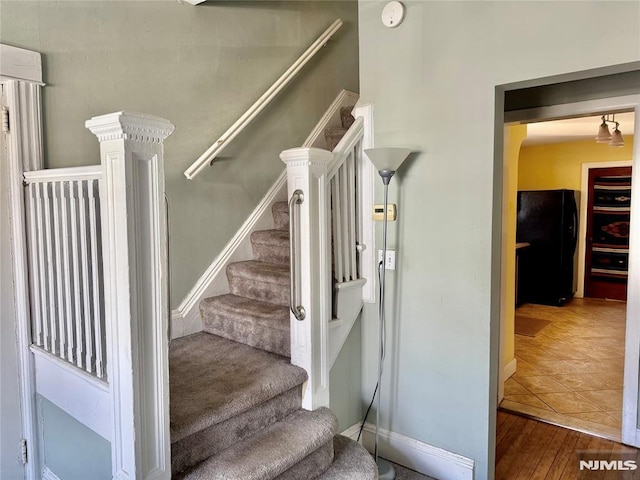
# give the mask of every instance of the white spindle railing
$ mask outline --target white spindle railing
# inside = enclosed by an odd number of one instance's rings
[[[299,244],[300,302],[307,315],[301,322],[291,315],[291,362],[306,369],[309,378],[303,397],[303,406],[310,410],[329,403],[329,370],[363,303],[362,287],[366,280],[361,277],[359,251],[363,242],[359,226],[362,206],[358,191],[364,129],[364,118],[358,118],[332,152],[315,148],[297,148],[281,152],[281,158],[287,166],[287,174],[289,197],[297,190],[302,191],[305,200],[300,206],[300,237],[290,240]],[[345,327],[333,336],[329,328],[338,324]]]
[[[361,142],[357,141],[355,146],[350,146],[342,163],[335,174],[330,180],[330,188],[331,194],[330,198],[333,223],[332,233],[334,278],[337,283],[343,283],[360,279],[358,264],[359,266],[358,254],[359,235],[358,228],[359,218],[357,192],[357,171],[358,157],[361,151]]]
[[[100,216],[100,184],[102,176],[101,165],[86,167],[53,169],[25,172],[30,281],[33,344],[101,379],[106,378],[104,294]]]

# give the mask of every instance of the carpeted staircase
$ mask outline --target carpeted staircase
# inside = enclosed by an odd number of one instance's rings
[[[230,264],[226,271],[231,293],[206,299],[200,305],[205,331],[174,340],[170,348],[170,388],[172,468],[173,477],[182,479],[277,480],[373,480],[377,478],[377,469],[370,455],[358,443],[337,434],[337,420],[329,408],[308,411],[301,408],[302,386],[307,377],[306,371],[290,364],[289,295],[289,259],[288,208],[286,201],[273,204],[274,229],[254,232],[251,236],[254,259]],[[332,150],[353,120],[349,107],[341,110],[342,128],[326,130],[327,145]]]

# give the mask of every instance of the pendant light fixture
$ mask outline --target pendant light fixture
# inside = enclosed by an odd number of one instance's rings
[[[613,133],[611,141],[609,142],[609,146],[614,147],[623,147],[624,145],[624,141],[621,133],[619,129],[618,128],[618,123],[616,123],[616,127]]]
[[[612,147],[620,147],[624,146],[624,141],[620,130],[619,129],[619,122],[615,122],[615,114],[613,114],[610,120],[608,115],[603,115],[601,118],[602,122],[599,127],[597,135],[595,138],[596,143],[606,143]],[[612,135],[609,130],[608,123],[615,123],[615,129]]]
[[[612,137],[605,119],[604,114],[602,117],[602,122],[599,127],[597,136],[595,137],[596,143],[608,143]]]

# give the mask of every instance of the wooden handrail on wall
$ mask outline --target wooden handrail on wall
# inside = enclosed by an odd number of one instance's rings
[[[271,101],[293,78],[301,69],[320,49],[333,35],[343,24],[342,20],[336,19],[313,43],[274,83],[228,130],[191,165],[184,173],[187,178],[191,180],[203,170]]]

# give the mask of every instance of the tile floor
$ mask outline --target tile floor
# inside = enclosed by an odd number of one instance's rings
[[[516,314],[552,321],[534,337],[515,335],[515,354],[517,361],[517,371],[505,384],[505,396],[500,405],[504,409],[532,416],[559,425],[602,436],[617,441],[621,440],[621,421],[626,303],[592,299],[573,299],[562,307],[527,304],[517,308]]]

